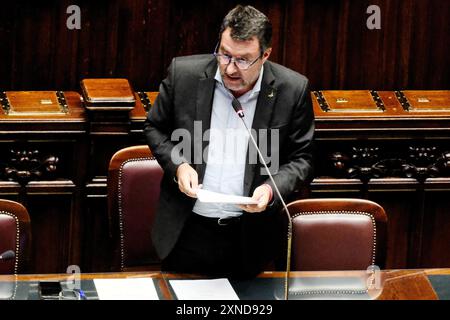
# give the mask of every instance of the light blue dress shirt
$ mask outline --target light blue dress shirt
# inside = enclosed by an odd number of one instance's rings
[[[232,101],[233,97],[230,91],[224,85],[218,68],[215,77],[216,83],[212,107],[210,137],[207,162],[203,183],[203,189],[226,194],[242,196],[248,143],[248,134],[241,120],[232,107]],[[219,218],[234,217],[242,215],[242,210],[235,205],[231,204],[203,203],[197,200],[194,206],[193,211],[198,214],[208,217]],[[255,112],[257,100],[259,95],[263,73],[263,65],[259,77],[252,90],[237,98],[241,103],[245,115],[244,120],[248,128],[251,128]]]

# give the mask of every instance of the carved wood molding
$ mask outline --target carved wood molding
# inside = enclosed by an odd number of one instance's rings
[[[9,154],[3,163],[0,163],[0,177],[5,180],[14,181],[24,185],[33,180],[44,180],[52,177],[57,169],[57,166],[59,162],[59,158],[53,155],[48,155],[42,156],[40,150],[28,150],[10,149]]]
[[[450,172],[450,151],[440,151],[436,146],[409,146],[406,154],[398,154],[393,157],[385,155],[380,147],[353,147],[349,153],[341,152],[335,152],[330,155],[331,164],[334,169],[335,176],[339,178],[347,178],[360,179],[363,183],[367,183],[373,178],[400,177],[413,178],[422,183],[428,178],[442,177],[449,176]]]

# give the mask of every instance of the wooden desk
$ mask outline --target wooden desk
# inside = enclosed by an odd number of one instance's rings
[[[366,198],[382,205],[388,216],[388,247],[385,269],[450,268],[449,232],[450,218],[448,214],[450,182],[450,91],[358,91],[321,91],[312,94],[316,123],[316,141],[315,178],[309,189],[310,193],[298,195],[320,198],[337,197]],[[157,96],[158,92],[135,92],[136,105],[131,111],[118,111],[114,108],[94,111],[85,107],[79,93],[65,91],[19,92],[0,93],[0,133],[0,197],[21,202],[29,211],[33,236],[29,267],[21,272],[34,273],[64,273],[68,265],[78,265],[83,272],[110,272],[112,252],[108,217],[107,178],[109,160],[114,153],[124,147],[145,144],[143,125],[147,113]]]
[[[378,91],[350,90],[348,91],[315,91],[312,96],[316,123],[316,140],[315,177],[310,189],[310,197],[320,198],[335,197],[365,198],[376,202],[384,208],[388,216],[388,247],[385,268],[392,269],[441,268],[450,267],[449,234],[446,230],[450,224],[448,212],[448,193],[450,189],[450,174],[448,158],[450,154],[450,125],[450,91]]]
[[[385,270],[381,271],[382,285],[382,290],[370,298],[382,300],[428,300],[449,299],[448,292],[442,292],[442,290],[432,285],[438,282],[429,280],[437,276],[450,283],[450,269],[419,269],[415,270]],[[169,280],[176,279],[196,279],[201,277],[194,275],[162,273],[163,272],[128,272],[126,273],[113,273],[81,274],[82,288],[91,280],[99,278],[107,278],[111,279],[126,278],[149,277],[155,280],[156,287],[161,300],[177,300],[169,284]],[[241,288],[266,288],[273,289],[281,293],[283,292],[285,272],[264,272],[254,279],[248,280],[230,280],[238,295],[243,300],[253,297],[263,300],[267,299],[268,294],[263,294],[259,296],[243,292]],[[70,275],[66,274],[37,274],[33,275],[0,276],[0,282],[33,283],[44,280],[69,280]],[[328,271],[326,272],[292,272],[291,277],[296,279],[301,278],[317,279],[354,277],[363,273],[358,271]]]

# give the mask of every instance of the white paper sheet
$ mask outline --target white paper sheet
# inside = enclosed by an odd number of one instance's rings
[[[246,197],[233,195],[229,195],[210,191],[202,189],[197,190],[197,197],[201,202],[216,203],[240,204],[257,204],[258,202],[250,197]]]
[[[159,298],[152,278],[126,278],[124,279],[93,279],[96,288],[97,294],[100,300],[159,300]]]
[[[169,282],[179,300],[240,300],[230,283],[228,279],[220,278],[222,279],[194,280],[169,280]]]

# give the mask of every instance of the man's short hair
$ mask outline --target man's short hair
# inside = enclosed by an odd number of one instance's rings
[[[220,31],[220,39],[222,34],[229,26],[231,30],[230,36],[236,40],[249,40],[255,35],[259,41],[261,54],[268,48],[271,47],[272,33],[272,26],[267,16],[252,6],[247,5],[247,6],[238,5],[227,14],[223,20]]]

